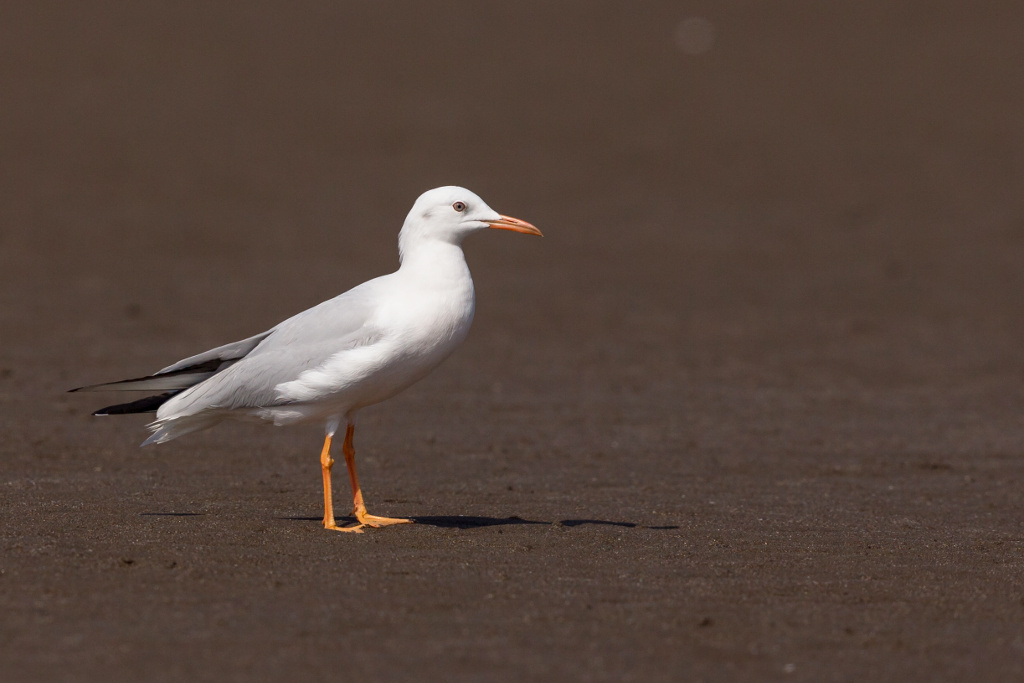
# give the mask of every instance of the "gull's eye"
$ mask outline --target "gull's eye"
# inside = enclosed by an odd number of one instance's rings
[[[452,206],[456,212],[463,212],[466,208],[466,204],[461,201],[456,201]]]

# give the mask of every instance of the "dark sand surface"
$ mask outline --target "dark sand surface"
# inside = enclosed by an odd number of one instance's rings
[[[1022,681],[1024,667],[1024,15],[1020,2],[656,2],[470,3],[4,3],[0,16],[0,671],[3,681],[525,680],[662,681]],[[146,417],[95,419],[88,412],[118,397],[63,393],[73,386],[145,374],[206,348],[250,335],[396,265],[396,231],[417,194],[438,184],[466,184],[498,210],[536,223],[547,237],[486,233],[465,244],[477,286],[477,320],[467,343],[439,371],[403,395],[362,415],[356,442],[369,509],[422,522],[354,536],[321,530],[320,429],[230,425],[140,451]],[[679,22],[696,15],[712,22],[711,50],[693,56],[677,38]]]

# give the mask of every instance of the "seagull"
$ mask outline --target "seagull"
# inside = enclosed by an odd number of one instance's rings
[[[426,376],[453,352],[467,335],[475,312],[474,287],[461,245],[465,237],[488,227],[539,236],[543,233],[530,223],[494,212],[475,192],[450,185],[427,191],[416,200],[399,233],[400,267],[395,272],[368,281],[336,297],[300,313],[259,334],[184,359],[146,377],[83,387],[71,391],[144,391],[161,393],[94,411],[99,416],[156,412],[156,419],[147,426],[152,433],[141,445],[164,443],[188,433],[209,428],[228,418],[269,422],[278,425],[324,423],[326,434],[320,457],[324,492],[324,528],[335,531],[361,533],[364,528],[413,522],[409,519],[384,517],[368,514],[357,476],[353,441],[357,410],[384,401]],[[346,429],[342,447],[353,493],[354,526],[338,526],[333,513],[331,477],[333,437],[344,420]]]

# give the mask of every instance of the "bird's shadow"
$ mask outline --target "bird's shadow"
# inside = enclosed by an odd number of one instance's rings
[[[412,521],[417,524],[442,528],[472,529],[498,526],[533,525],[564,527],[574,527],[586,525],[594,525],[661,530],[679,529],[678,525],[646,526],[631,522],[590,519],[566,519],[553,522],[548,521],[524,519],[518,516],[503,517],[469,516],[458,515],[454,516],[425,516],[411,517]],[[300,521],[322,521],[322,517],[310,517],[290,516],[277,519]],[[356,523],[355,517],[338,517],[336,521],[340,524]]]

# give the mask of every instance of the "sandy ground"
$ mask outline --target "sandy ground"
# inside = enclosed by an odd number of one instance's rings
[[[1020,2],[468,3],[4,3],[0,17],[0,660],[4,681],[196,680],[1019,681],[1024,677],[1024,315],[1024,45]],[[420,524],[343,537],[320,529],[319,429],[231,425],[139,451],[145,417],[92,419],[88,412],[118,397],[63,393],[73,386],[145,374],[184,356],[251,334],[396,265],[396,231],[417,194],[438,184],[466,184],[500,211],[537,223],[544,240],[500,232],[477,236],[465,245],[477,284],[478,316],[467,344],[427,381],[363,415],[356,445],[371,511],[415,517]]]

